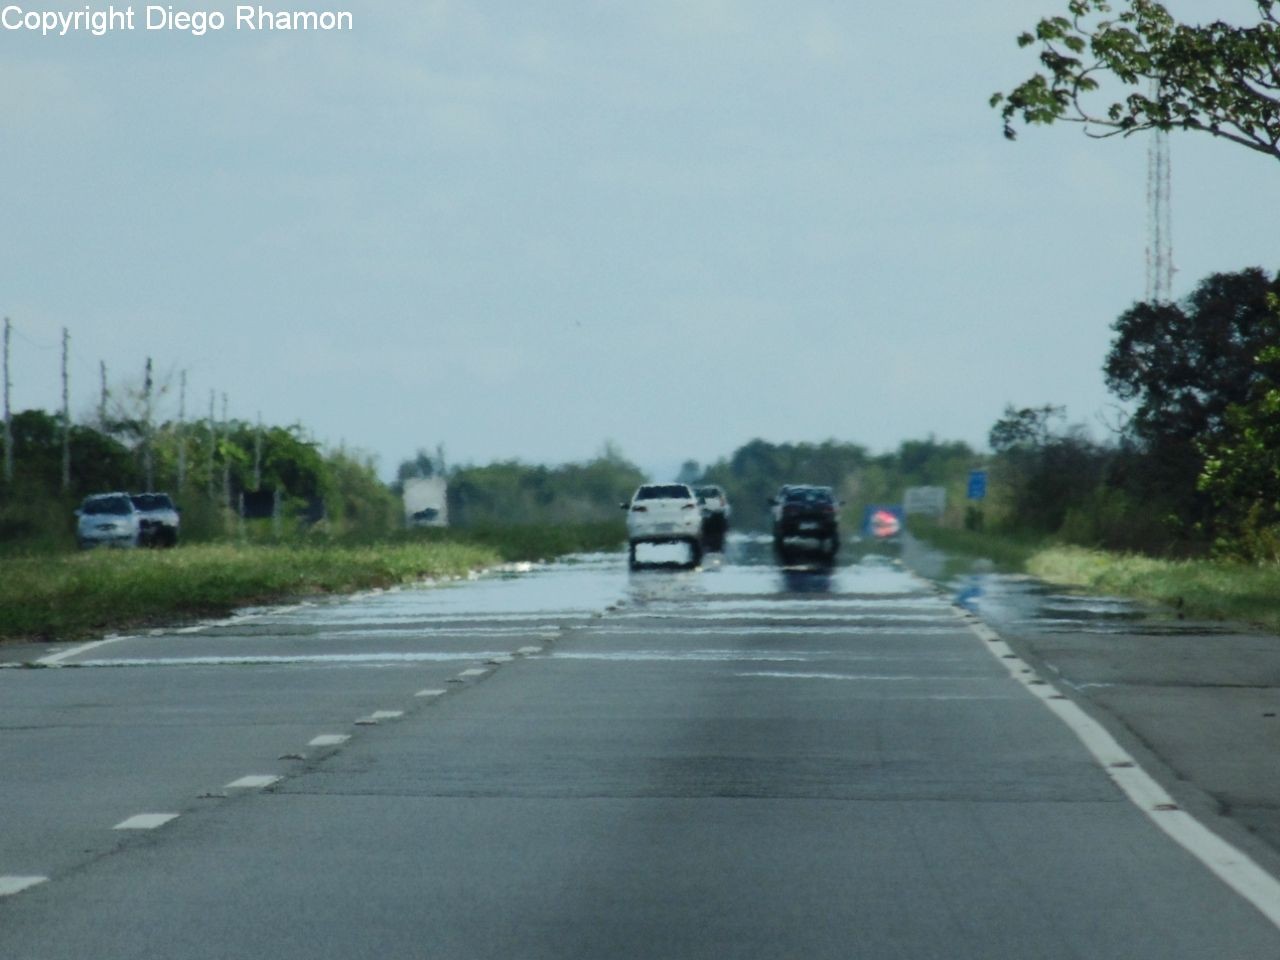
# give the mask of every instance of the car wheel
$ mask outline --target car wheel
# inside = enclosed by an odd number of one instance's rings
[[[636,542],[629,542],[628,560],[629,566],[632,570],[636,569],[638,565],[636,555]]]
[[[690,538],[689,543],[690,555],[689,568],[696,568],[702,560],[703,548],[702,541],[698,538]]]

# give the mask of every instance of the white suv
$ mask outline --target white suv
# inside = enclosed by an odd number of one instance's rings
[[[80,508],[75,513],[77,520],[77,545],[83,549],[102,544],[129,547],[139,546],[141,531],[141,516],[127,492],[112,493],[92,495],[85,498]]]
[[[637,567],[636,548],[639,543],[688,543],[690,548],[690,566],[696,566],[702,559],[702,514],[696,495],[687,484],[644,484],[637,489],[630,502],[621,505],[627,512],[627,525],[629,545],[629,564]]]

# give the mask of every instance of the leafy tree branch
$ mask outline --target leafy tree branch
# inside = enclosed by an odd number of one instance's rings
[[[1280,19],[1275,0],[1255,0],[1260,20],[1251,26],[1235,26],[1218,20],[1205,25],[1181,24],[1156,0],[1133,0],[1117,5],[1105,0],[1069,0],[1068,15],[1047,17],[1017,39],[1021,47],[1039,46],[1039,63],[1045,68],[1006,93],[995,93],[989,102],[1002,113],[1005,137],[1016,139],[1015,123],[1048,124],[1061,121],[1084,124],[1087,135],[1102,138],[1154,129],[1202,131],[1280,160]]]

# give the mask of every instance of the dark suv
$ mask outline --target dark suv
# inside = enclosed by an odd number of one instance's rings
[[[834,560],[840,545],[838,522],[839,503],[831,487],[808,485],[784,485],[769,503],[772,513],[772,532],[774,549],[780,559],[786,560],[798,549],[817,553],[828,563]]]

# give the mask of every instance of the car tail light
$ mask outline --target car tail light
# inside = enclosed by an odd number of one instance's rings
[[[682,506],[682,510],[696,509],[696,504],[692,503],[687,503]]]
[[[631,508],[633,512],[647,512],[647,508],[642,505],[635,505]]]

